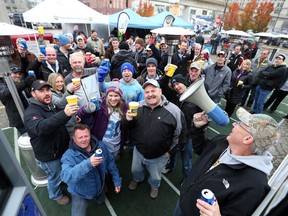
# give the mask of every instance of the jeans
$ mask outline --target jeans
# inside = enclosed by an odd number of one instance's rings
[[[86,216],[86,208],[87,210],[89,200],[76,195],[72,195],[72,206],[71,215],[74,216]]]
[[[180,202],[179,198],[176,205],[173,215],[174,216],[184,216],[184,213],[180,206],[179,202]]]
[[[192,139],[189,139],[184,149],[180,151],[181,155],[182,163],[182,174],[184,179],[187,177],[192,168],[192,154],[193,150]],[[171,169],[171,170],[175,168],[177,159],[177,153],[175,154],[170,156],[170,160],[169,161],[165,167],[167,169]]]
[[[270,108],[271,111],[275,111],[284,98],[288,95],[288,91],[278,90],[274,90],[272,94],[269,98],[265,103],[264,106],[264,108],[268,108],[272,103],[272,106]]]
[[[133,178],[136,182],[140,182],[144,180],[145,174],[145,166],[148,171],[150,175],[148,179],[148,183],[149,183],[152,189],[157,189],[160,187],[161,179],[161,172],[168,160],[168,156],[165,155],[165,154],[157,158],[151,159],[145,159],[143,155],[142,154],[138,152],[137,148],[135,147],[133,152],[132,167],[131,169]]]
[[[262,88],[259,86],[257,86],[256,89],[255,96],[254,100],[253,113],[257,114],[261,114],[263,110],[264,104],[267,97],[271,91],[270,90],[266,90]]]
[[[35,159],[38,166],[44,170],[48,177],[48,190],[49,198],[53,200],[56,200],[62,197],[62,191],[60,186],[61,182],[61,175],[60,177],[61,171],[61,160],[59,159],[47,162],[42,162]]]

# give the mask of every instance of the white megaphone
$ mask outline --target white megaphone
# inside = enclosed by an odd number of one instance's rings
[[[218,125],[222,126],[226,126],[230,121],[228,115],[216,104],[211,100],[206,91],[204,85],[204,78],[201,78],[194,83],[181,95],[180,100],[181,101],[185,101],[190,102],[198,106],[203,110],[204,110],[209,117]]]

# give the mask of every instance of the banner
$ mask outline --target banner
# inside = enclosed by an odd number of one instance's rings
[[[117,26],[118,30],[118,35],[119,41],[122,41],[123,40],[123,36],[127,29],[128,25],[128,23],[130,19],[129,15],[125,12],[122,12],[119,14]]]
[[[174,16],[170,15],[167,15],[164,20],[163,25],[163,27],[168,27],[172,26],[173,23],[175,19]]]

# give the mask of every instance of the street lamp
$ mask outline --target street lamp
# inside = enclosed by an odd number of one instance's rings
[[[228,1],[230,0],[225,0],[224,10],[223,12],[222,21],[223,19],[225,14],[228,6]],[[221,31],[222,27],[222,22],[221,20],[219,27],[219,33]]]

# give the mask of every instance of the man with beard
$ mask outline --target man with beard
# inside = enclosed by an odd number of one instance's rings
[[[56,201],[61,205],[69,204],[70,200],[69,197],[63,194],[60,186],[61,180],[60,176],[61,172],[61,158],[65,151],[67,150],[69,141],[69,135],[65,125],[69,120],[73,114],[77,112],[78,108],[77,104],[65,106],[64,110],[57,110],[51,101],[52,97],[51,92],[51,86],[43,80],[35,80],[31,87],[31,95],[34,97],[30,99],[30,104],[24,113],[24,124],[30,138],[31,143],[35,156],[37,165],[41,167],[46,173],[48,177],[48,188],[49,198]]]
[[[80,78],[80,80],[81,88],[73,93],[78,96],[78,104],[79,106],[83,106],[87,104],[93,96],[94,97],[100,97],[99,87],[99,83],[97,82],[98,78],[101,74],[105,74],[105,76],[108,72],[108,68],[104,66],[107,63],[103,62],[101,66],[97,69],[97,67],[89,68],[84,68],[85,63],[85,59],[83,54],[80,52],[76,52],[70,55],[70,62],[72,70],[70,74],[65,77],[65,85],[66,83],[68,89],[70,88],[69,87],[72,83],[72,79],[75,78]]]
[[[131,111],[127,111],[124,123],[130,129],[131,141],[135,146],[133,153],[132,165],[131,169],[133,178],[129,185],[129,190],[135,190],[140,182],[144,181],[145,175],[145,167],[149,173],[149,177],[148,182],[151,188],[150,193],[150,197],[155,200],[158,196],[159,189],[161,182],[161,171],[164,167],[173,151],[177,146],[179,137],[182,130],[181,118],[182,114],[178,107],[166,99],[162,92],[158,83],[156,80],[148,79],[143,85],[145,100],[141,101],[138,110],[137,117],[135,117]]]

